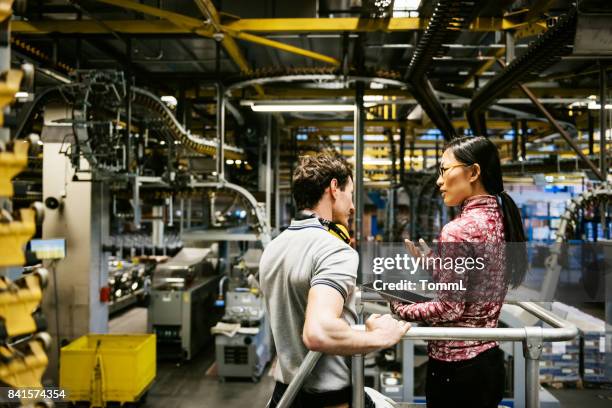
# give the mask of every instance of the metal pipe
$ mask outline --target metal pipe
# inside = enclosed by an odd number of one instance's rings
[[[168,206],[168,226],[171,227],[173,226],[174,222],[174,198],[172,195],[169,197]]]
[[[352,408],[365,408],[364,381],[364,354],[357,354],[352,356],[352,365],[351,369],[352,379]]]
[[[278,126],[275,129],[275,140],[274,175],[274,199],[275,219],[274,226],[277,234],[280,232],[281,217],[280,200],[280,173],[279,169],[280,163],[280,134]]]
[[[513,131],[514,135],[513,134],[512,145],[512,161],[517,161],[518,159],[518,142],[519,134],[518,125],[516,121],[512,122]]]
[[[539,403],[539,359],[525,358],[525,404],[526,408],[536,408],[540,406]]]
[[[266,116],[266,151],[265,174],[265,194],[266,216],[266,221],[269,226],[273,225],[272,224],[271,213],[272,215],[272,182],[273,184],[272,175],[272,146],[273,142],[272,119],[272,115],[270,114]]]
[[[134,214],[133,218],[133,222],[136,229],[140,229],[141,223],[141,219],[140,196],[140,185],[139,176],[136,174],[133,179],[133,189],[132,194],[133,192],[132,200],[133,214]]]
[[[526,147],[528,131],[528,125],[527,120],[523,119],[521,122],[521,136],[520,140],[521,150],[521,156],[522,162],[526,160],[527,149]]]
[[[404,187],[405,175],[405,163],[406,131],[405,127],[400,127],[399,154],[399,161],[400,167],[399,172],[400,184]],[[438,153],[438,146],[436,141],[436,156]]]
[[[153,216],[152,225],[152,243],[154,247],[164,248],[164,211],[165,207],[160,205],[156,205],[152,207],[152,218]]]
[[[363,237],[363,218],[364,202],[363,179],[364,129],[364,124],[365,114],[363,101],[364,91],[364,83],[360,81],[356,83],[355,107],[354,114],[354,141],[355,163],[355,174],[354,178],[355,192],[355,244],[357,252],[360,253],[360,248]],[[358,267],[357,282],[362,282],[361,262]]]
[[[593,115],[590,110],[587,110],[588,126],[588,144],[589,154],[590,156],[594,154],[594,120]]]
[[[180,201],[180,220],[179,231],[180,235],[182,235],[184,227],[185,211],[184,198],[181,198]]]
[[[126,128],[125,132],[126,140],[126,173],[130,174],[130,167],[132,156],[132,139],[131,135],[132,117],[132,78],[131,74],[132,70],[131,56],[132,52],[132,46],[131,39],[129,38],[125,41],[126,47],[127,65],[126,69],[127,73],[127,78],[125,79],[126,85]]]
[[[216,161],[217,179],[221,181],[225,180],[224,167],[225,169],[224,156],[225,132],[225,95],[223,85],[219,82],[216,83],[217,95],[216,128],[218,146],[216,154]]]
[[[571,147],[577,155],[581,158],[600,180],[605,181],[604,172],[603,174],[592,161],[584,154],[580,148],[567,132],[554,118],[550,113],[540,102],[534,94],[523,84],[517,84],[522,91],[532,102],[537,108],[546,118],[555,129]],[[499,65],[505,69],[506,65],[502,60],[498,60]]]
[[[297,372],[285,391],[280,401],[277,405],[277,408],[289,408],[297,395],[307,377],[312,371],[322,355],[320,352],[310,351],[306,356],[299,368]]]
[[[600,170],[602,177],[599,178],[604,182],[606,179],[607,174],[606,141],[606,120],[607,112],[606,114],[607,91],[607,75],[605,67],[602,61],[599,61],[600,75],[600,127],[600,150],[599,154],[600,158]]]

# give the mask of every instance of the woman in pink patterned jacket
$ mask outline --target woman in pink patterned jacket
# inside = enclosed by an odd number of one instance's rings
[[[511,197],[504,191],[501,167],[497,147],[486,137],[462,137],[450,142],[442,157],[437,182],[446,206],[461,206],[461,214],[442,229],[438,242],[438,254],[455,257],[469,255],[483,257],[486,261],[484,270],[469,270],[461,275],[451,269],[438,268],[433,271],[433,280],[437,282],[455,282],[459,276],[467,287],[466,293],[441,291],[434,301],[412,304],[393,302],[390,309],[405,320],[421,322],[431,326],[476,327],[497,328],[500,311],[509,285],[518,286],[524,278],[527,263],[526,240],[520,213]],[[427,408],[463,407],[470,408],[497,407],[503,396],[505,377],[503,354],[496,341],[430,341],[428,345],[429,359],[426,386]],[[406,247],[415,256],[422,256],[413,243],[407,240]],[[513,249],[507,249],[509,241]]]

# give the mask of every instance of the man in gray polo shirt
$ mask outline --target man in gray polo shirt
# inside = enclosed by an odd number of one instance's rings
[[[350,371],[346,356],[390,347],[398,342],[411,325],[405,322],[395,320],[389,315],[373,315],[366,322],[366,332],[359,332],[350,328],[356,322],[355,299],[357,271],[359,258],[354,249],[328,231],[331,222],[347,227],[354,208],[352,199],[353,185],[351,169],[343,159],[325,155],[302,158],[293,176],[293,194],[299,214],[291,225],[267,246],[260,261],[260,284],[265,300],[278,357],[278,362],[274,375],[277,382],[269,407],[275,407],[309,350],[319,351],[325,353],[305,382],[293,405],[295,407],[348,407],[351,399]]]

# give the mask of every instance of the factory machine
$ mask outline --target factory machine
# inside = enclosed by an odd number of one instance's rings
[[[248,249],[233,267],[229,282],[229,287],[224,297],[225,311],[222,320],[224,324],[217,326],[213,332],[217,334],[215,340],[215,347],[218,375],[221,381],[228,377],[235,377],[240,378],[249,377],[254,381],[258,381],[272,356],[272,341],[270,327],[267,317],[264,312],[265,306],[263,298],[257,287],[252,284],[253,278],[257,273],[259,260],[262,251],[258,249]]]
[[[166,262],[158,265],[154,272],[148,314],[148,331],[157,334],[157,353],[160,358],[169,358],[189,360],[211,340],[210,330],[220,317],[220,313],[216,313],[214,305],[216,300],[219,277],[217,273],[217,253],[214,245],[208,248],[183,248],[177,255]]]

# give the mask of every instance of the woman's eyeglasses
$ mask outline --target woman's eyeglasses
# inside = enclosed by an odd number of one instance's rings
[[[471,166],[468,164],[456,164],[445,168],[441,164],[438,170],[439,176],[442,177],[444,176],[445,172],[452,169],[456,167],[462,167]]]

